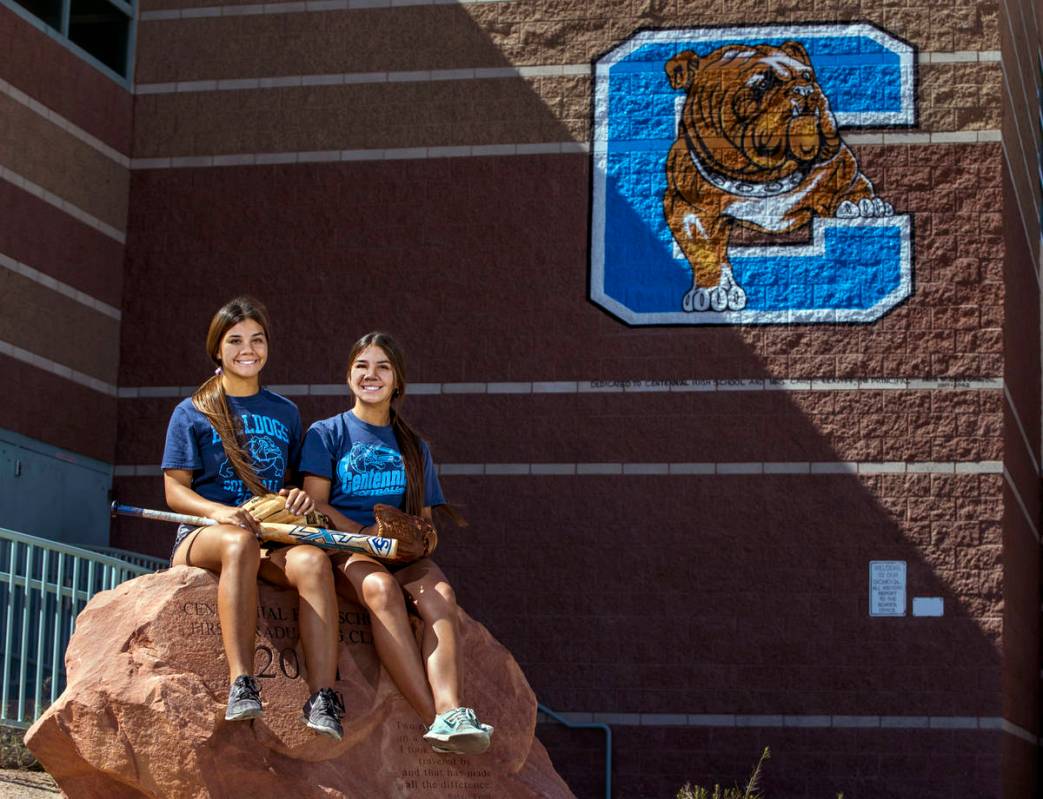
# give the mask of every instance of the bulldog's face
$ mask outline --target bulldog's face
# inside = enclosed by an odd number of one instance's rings
[[[688,89],[681,122],[700,159],[732,177],[773,180],[832,157],[840,147],[836,121],[818,84],[807,52],[799,42],[788,42],[779,47],[764,45],[723,47],[701,58],[689,50],[680,53],[666,63],[666,72],[674,89]]]

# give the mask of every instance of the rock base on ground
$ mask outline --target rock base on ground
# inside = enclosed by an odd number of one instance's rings
[[[261,584],[255,669],[265,707],[263,718],[238,722],[223,721],[229,683],[216,609],[216,577],[202,570],[180,567],[138,578],[95,597],[80,615],[65,657],[69,687],[26,734],[27,744],[70,799],[111,799],[292,796],[296,799],[411,797],[419,799],[553,799],[572,796],[535,736],[536,700],[515,660],[483,627],[461,611],[461,640],[464,664],[462,700],[496,729],[489,752],[469,758],[436,754],[421,739],[425,727],[398,692],[376,657],[368,615],[357,606],[342,603],[340,614],[341,645],[336,686],[345,701],[344,738],[339,743],[308,730],[301,721],[301,708],[308,695],[296,624],[297,593]]]

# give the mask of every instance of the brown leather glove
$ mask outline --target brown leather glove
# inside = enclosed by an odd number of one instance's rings
[[[434,526],[426,519],[408,514],[386,504],[376,504],[374,508],[375,526],[368,531],[381,537],[392,538],[399,540],[400,560],[417,560],[430,556],[437,546],[438,536]]]

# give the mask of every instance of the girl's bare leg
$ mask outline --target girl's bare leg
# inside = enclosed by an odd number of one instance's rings
[[[173,565],[188,565],[203,568],[218,574],[218,612],[224,649],[228,663],[230,683],[240,675],[253,675],[257,606],[257,579],[260,556],[259,544],[253,533],[236,526],[223,524],[203,528],[189,535],[178,548],[173,559]]]
[[[425,623],[422,645],[422,655],[436,710],[439,714],[460,706],[460,675],[458,609],[454,591],[441,570],[432,560],[424,559],[397,573],[395,577],[411,597]]]
[[[355,555],[337,564],[350,589],[348,598],[363,605],[370,612],[375,647],[381,662],[402,694],[425,724],[430,726],[435,717],[435,706],[408,617],[400,584],[381,564],[362,555]]]
[[[319,548],[309,545],[299,545],[275,550],[261,561],[260,574],[267,582],[296,589],[300,597],[299,610],[300,638],[304,652],[309,689],[313,693],[322,688],[332,688],[336,677],[338,634],[338,605],[334,587],[333,568],[329,557]]]

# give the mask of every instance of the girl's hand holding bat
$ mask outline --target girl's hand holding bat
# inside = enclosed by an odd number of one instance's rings
[[[226,524],[238,526],[249,530],[260,539],[261,530],[259,521],[245,508],[224,506],[215,504],[214,509],[208,513],[208,517],[220,524]]]

